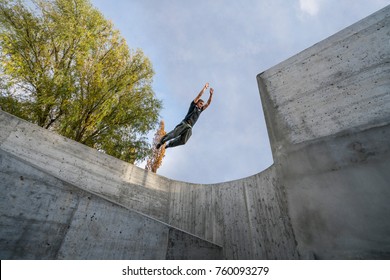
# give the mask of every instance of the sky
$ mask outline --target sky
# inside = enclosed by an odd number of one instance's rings
[[[256,79],[257,75],[390,4],[390,0],[183,0],[91,0],[92,4],[119,30],[131,49],[142,49],[145,55],[151,60],[155,73],[153,81],[153,88],[157,98],[164,103],[159,118],[165,121],[165,128],[168,132],[181,122],[187,112],[191,102],[208,81],[214,90],[212,103],[201,115],[192,132],[192,136],[185,145],[166,150],[163,163],[156,173],[168,178],[188,182],[206,184],[229,181],[250,176],[265,170],[273,164],[272,155]],[[208,89],[202,97],[206,102],[210,94]],[[151,144],[155,130],[148,135]],[[144,169],[145,162],[136,165]]]

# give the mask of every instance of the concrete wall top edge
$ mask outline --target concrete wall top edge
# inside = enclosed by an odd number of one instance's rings
[[[226,184],[234,184],[265,172],[272,167],[272,165],[268,168],[256,174],[230,181],[207,184],[200,184],[189,182],[174,180],[146,170],[135,165],[128,163],[72,140],[40,127],[27,121],[23,120],[4,111],[0,110],[0,124],[1,136],[0,149],[1,149],[40,168],[41,170],[45,170],[54,175],[64,167],[74,165],[76,169],[92,168],[91,166],[95,164],[96,172],[106,174],[113,179],[118,179],[129,183],[161,190],[168,191],[170,185],[204,186],[222,186]],[[43,159],[45,155],[50,162],[48,165]]]
[[[243,182],[253,179],[255,177],[261,176],[268,173],[269,172],[275,168],[275,167],[274,163],[267,168],[259,172],[245,177],[232,180],[213,183],[202,184],[196,183],[177,180],[171,179],[169,179],[172,185],[180,185],[192,187],[222,187],[231,185],[240,184]],[[163,176],[157,174],[157,176],[161,176],[163,179],[164,177]]]
[[[353,130],[364,130],[380,126],[387,125],[390,121],[390,47],[388,37],[390,33],[390,5],[346,28],[296,55],[257,75],[257,79],[272,149],[274,155],[286,147]]]
[[[170,180],[152,173],[83,145],[4,112],[0,110],[0,131],[9,131],[0,144],[0,149],[23,162],[60,180],[112,202],[161,221],[167,221],[168,196],[170,185]]]
[[[343,38],[356,33],[362,30],[365,26],[376,22],[381,19],[385,18],[390,17],[390,5],[387,6],[368,16],[349,26],[342,29],[336,33],[308,47],[296,54],[259,73],[255,77],[262,77],[265,75],[269,75],[277,72],[287,64],[291,61],[299,60],[303,57],[311,56],[319,50],[324,48],[329,45],[331,41],[337,41]]]

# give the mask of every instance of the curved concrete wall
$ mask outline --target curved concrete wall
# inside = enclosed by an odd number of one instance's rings
[[[139,213],[148,221],[152,220],[166,228],[171,228],[210,243],[207,250],[201,250],[212,255],[201,258],[215,258],[215,247],[223,247],[221,258],[236,259],[250,259],[257,258],[276,259],[280,258],[287,259],[298,258],[293,231],[287,213],[285,196],[276,176],[274,167],[256,175],[245,179],[213,185],[198,185],[170,180],[121,161],[12,116],[0,110],[0,128],[2,132],[0,139],[0,151],[18,159],[21,163],[12,165],[15,173],[13,184],[19,184],[19,176],[25,177],[26,165],[50,177],[56,178],[85,192],[90,193],[109,201],[120,207]],[[2,213],[7,213],[8,207],[18,208],[9,204],[8,183],[1,183],[6,185],[0,189],[4,194],[2,204],[8,206],[2,209]],[[26,196],[26,189],[22,189],[14,196],[21,197]],[[22,244],[31,242],[29,235],[25,235]],[[1,177],[10,181],[10,177],[2,170]],[[16,209],[13,215],[5,214],[14,219],[19,219]],[[35,209],[26,207],[25,212],[35,213]],[[143,257],[150,258],[150,254],[145,251]],[[106,227],[117,227],[114,222]],[[3,236],[4,240],[10,239],[9,235]],[[111,217],[109,213],[98,215]],[[60,203],[56,206],[68,208]],[[15,231],[21,229],[15,224]],[[87,253],[80,257],[90,257]],[[170,254],[170,259],[178,256]],[[1,221],[9,226],[10,222]],[[148,235],[155,236],[155,231]],[[147,245],[144,250],[151,250]],[[73,246],[77,249],[76,242]],[[176,250],[176,255],[181,250]],[[67,255],[71,258],[75,255]]]
[[[295,259],[299,257],[296,248],[295,239],[289,218],[284,190],[278,180],[275,168],[272,167],[258,174],[244,179],[212,185],[199,185],[177,182],[171,184],[170,199],[170,224],[223,246],[225,258],[232,259]]]
[[[0,234],[0,259],[7,259],[219,259],[223,258],[221,247],[179,230],[153,219],[144,216],[65,182],[0,149],[0,177],[1,181],[0,216],[1,229]]]
[[[201,185],[175,181],[154,174],[101,153],[0,111],[1,214],[0,252],[4,252],[1,258],[94,258],[101,253],[107,258],[171,258],[284,259],[309,258],[335,259],[346,258],[390,258],[390,252],[390,172],[390,75],[389,20],[390,6],[382,10],[272,68],[258,75],[257,79],[267,123],[275,164],[257,175],[230,182],[208,185]],[[32,255],[23,247],[39,248],[53,232],[60,232],[56,245]],[[112,230],[124,222],[127,238]],[[131,249],[132,253],[115,253],[119,245]],[[39,187],[40,178],[54,182]],[[97,202],[88,209],[90,194]],[[80,193],[75,198],[66,200],[70,192]],[[105,228],[109,234],[94,234]],[[31,171],[41,174],[30,179]],[[94,217],[99,217],[99,222],[92,224]],[[30,221],[37,221],[41,230],[35,233],[38,224]],[[96,236],[90,241],[85,240],[89,236]],[[64,193],[63,184],[69,187]],[[136,241],[140,234],[144,239]],[[74,207],[75,200],[80,207]]]

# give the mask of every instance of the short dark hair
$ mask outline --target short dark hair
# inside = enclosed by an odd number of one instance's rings
[[[196,102],[198,103],[199,102],[203,102],[204,104],[204,100],[200,99]]]

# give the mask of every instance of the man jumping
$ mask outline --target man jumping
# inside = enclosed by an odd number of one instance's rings
[[[207,82],[203,88],[197,96],[191,103],[187,114],[181,123],[176,126],[173,130],[165,135],[156,146],[157,150],[165,143],[170,140],[172,140],[167,144],[165,148],[169,148],[185,144],[192,135],[192,127],[194,126],[200,115],[205,109],[207,109],[211,102],[213,94],[213,88],[210,88],[210,95],[208,100],[206,104],[204,104],[204,101],[200,98],[209,86]]]

